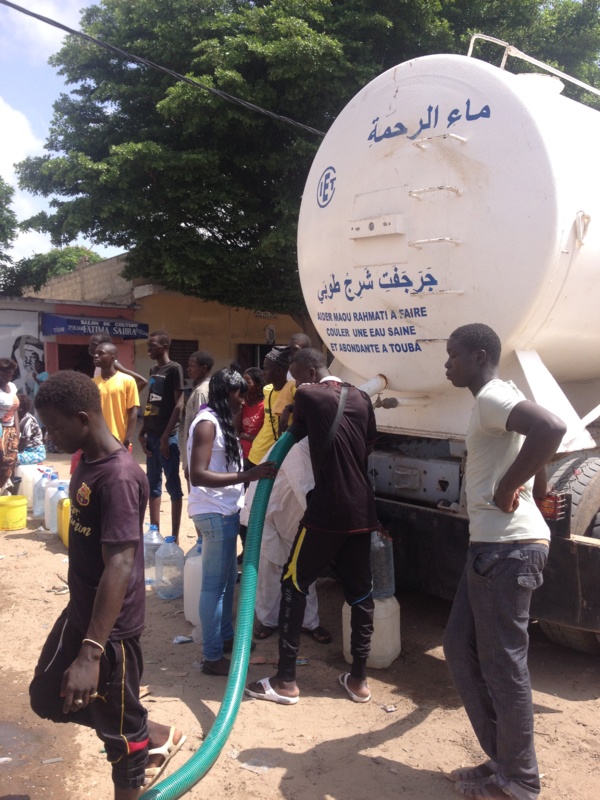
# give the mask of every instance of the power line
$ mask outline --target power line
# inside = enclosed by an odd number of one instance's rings
[[[307,132],[321,137],[326,136],[323,132],[287,117],[273,112],[227,93],[204,84],[199,81],[180,74],[170,69],[144,58],[130,53],[82,32],[71,28],[59,22],[26,9],[6,0],[0,0],[1,4],[44,23],[60,29],[68,33],[106,49],[130,61],[136,62],[150,68],[166,74],[178,80],[213,94],[226,101],[251,111],[262,114],[273,119],[293,126]]]

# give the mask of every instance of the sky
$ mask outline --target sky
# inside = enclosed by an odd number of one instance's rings
[[[42,155],[53,114],[53,104],[61,93],[68,92],[69,87],[48,63],[48,58],[60,49],[64,33],[58,29],[27,16],[0,4],[0,176],[16,190],[12,207],[20,222],[47,207],[47,199],[19,191],[13,165],[29,156]],[[80,9],[95,4],[84,0],[15,0],[16,4],[79,30]],[[20,233],[9,254],[16,260],[50,250],[52,246],[48,236],[34,232]],[[76,243],[91,247],[102,256],[109,257],[122,251],[95,245],[82,239]]]

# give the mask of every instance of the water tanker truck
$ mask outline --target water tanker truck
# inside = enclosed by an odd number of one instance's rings
[[[468,538],[463,482],[466,431],[473,400],[469,391],[456,389],[445,379],[446,342],[453,329],[464,324],[483,321],[496,330],[504,344],[500,375],[515,382],[526,396],[558,414],[569,427],[555,463],[548,468],[554,488],[545,511],[553,535],[543,587],[533,595],[532,614],[552,640],[590,652],[600,652],[600,466],[592,427],[600,412],[600,190],[600,112],[563,96],[565,76],[550,68],[516,74],[503,69],[507,57],[515,56],[545,67],[506,44],[501,68],[471,57],[473,41],[468,56],[436,55],[417,58],[390,69],[362,89],[337,117],[316,155],[305,187],[299,221],[299,265],[303,294],[314,325],[335,359],[332,372],[353,383],[380,382],[374,403],[380,437],[369,464],[380,518],[394,537],[397,583],[451,599],[463,568]]]

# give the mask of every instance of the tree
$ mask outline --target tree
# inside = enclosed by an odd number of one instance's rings
[[[13,200],[14,190],[0,176],[0,268],[2,271],[0,274],[0,286],[1,288],[4,270],[12,265],[12,259],[8,253],[17,232],[17,219],[15,214],[10,206]]]
[[[71,272],[76,268],[79,262],[83,259],[90,263],[97,263],[103,258],[93,251],[81,246],[71,246],[60,249],[54,249],[44,254],[38,254],[11,264],[4,272],[0,281],[0,292],[14,296],[21,296],[26,288],[37,291],[43,287],[50,278]]]
[[[52,62],[74,89],[58,99],[45,157],[27,159],[18,166],[21,186],[35,193],[53,197],[51,214],[41,214],[27,222],[31,227],[50,232],[55,244],[66,244],[78,235],[128,250],[128,276],[143,276],[178,291],[233,305],[302,315],[304,310],[296,267],[296,225],[302,189],[320,138],[283,123],[228,103],[221,98],[121,58],[88,42],[70,36]],[[531,44],[533,54],[542,59],[556,30],[562,37],[551,58],[575,72],[587,69],[600,50],[597,0],[507,3],[503,0],[137,0],[104,0],[81,14],[83,31],[241,98],[324,131],[358,89],[382,71],[408,58],[434,52],[464,52],[471,31],[482,30],[520,45]],[[583,18],[590,24],[583,38],[581,28]]]

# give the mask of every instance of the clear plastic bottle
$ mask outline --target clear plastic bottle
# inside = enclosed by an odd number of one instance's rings
[[[41,475],[34,485],[33,498],[33,510],[32,512],[34,517],[44,517],[45,494],[45,490],[51,475],[52,471],[50,468],[46,468],[41,471]]]
[[[159,532],[157,525],[151,524],[147,532],[144,537],[144,560],[145,582],[147,591],[151,590],[155,584],[155,559],[156,553],[165,541]]]
[[[198,538],[197,542],[193,546],[186,554],[184,568],[184,616],[186,620],[196,627],[200,627],[199,605],[202,579],[202,538]]]
[[[172,600],[181,597],[183,593],[183,577],[185,557],[183,551],[175,542],[174,537],[168,536],[155,554],[156,574],[156,592],[161,599]]]
[[[45,489],[44,510],[44,525],[47,530],[50,530],[50,502],[53,495],[58,491],[59,481],[59,477],[57,472],[52,472],[50,479]]]
[[[383,600],[393,596],[395,592],[395,582],[393,556],[393,545],[391,539],[378,531],[373,531],[371,535],[371,553],[370,557],[373,585],[373,595],[374,599]]]
[[[63,481],[59,481],[57,489],[51,497],[50,502],[49,525],[48,530],[53,533],[58,533],[58,506],[61,499],[68,499],[68,484]]]

